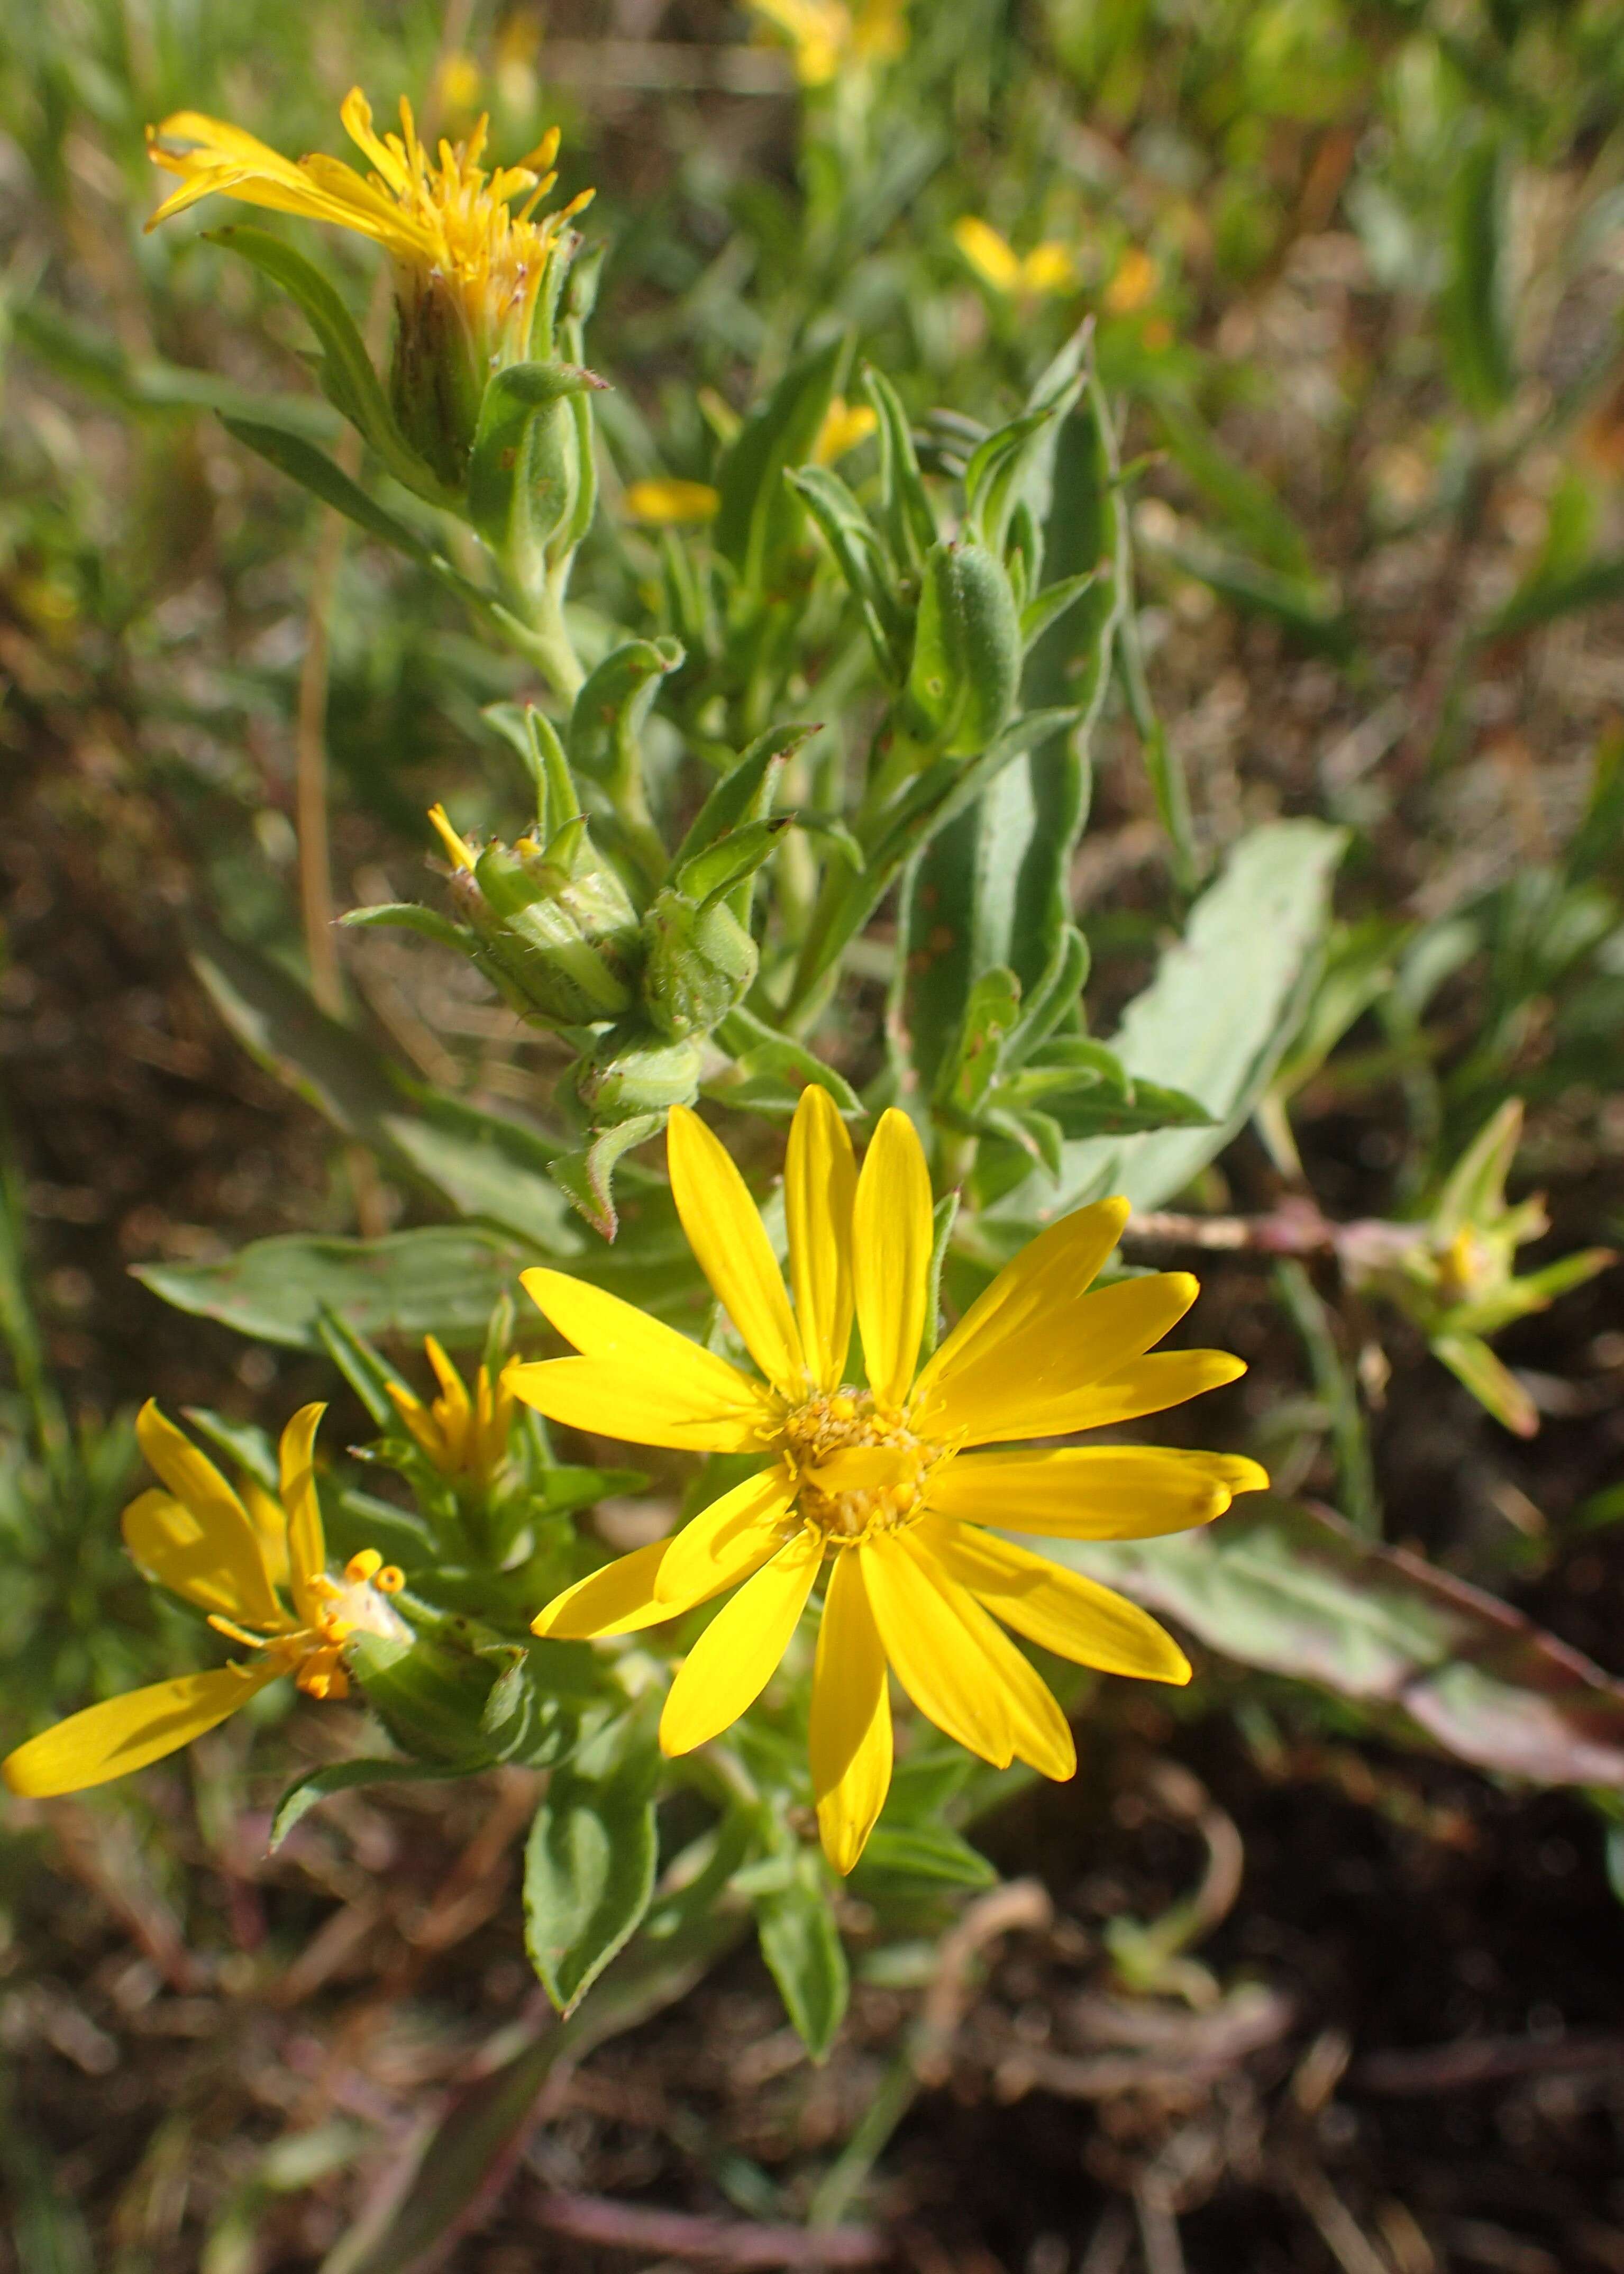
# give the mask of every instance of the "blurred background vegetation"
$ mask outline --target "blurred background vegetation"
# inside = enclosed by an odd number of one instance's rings
[[[1095,806],[1073,879],[1108,1012],[1140,981],[1194,886],[1247,825],[1303,814],[1349,830],[1340,924],[1297,1043],[1253,1125],[1184,1198],[1252,1222],[1309,1194],[1343,1227],[1439,1204],[1450,1169],[1508,1099],[1522,1099],[1513,1193],[1547,1194],[1535,1265],[1624,1230],[1624,8],[1616,0],[959,0],[853,11],[618,0],[613,6],[56,0],[11,11],[0,30],[0,1721],[184,1662],[115,1543],[135,1470],[128,1414],[147,1395],[273,1425],[302,1397],[329,1393],[325,1367],[164,1307],[129,1267],[210,1261],[242,1241],[425,1221],[425,1203],[252,1062],[222,1026],[187,959],[188,928],[224,920],[232,937],[311,975],[299,875],[300,748],[325,751],[337,905],[417,894],[425,807],[447,797],[461,819],[499,819],[479,707],[523,689],[427,576],[342,533],[237,445],[214,415],[267,390],[328,433],[289,312],[186,228],[151,238],[144,127],[179,107],[229,117],[289,152],[337,147],[337,105],[355,82],[387,109],[431,88],[442,124],[464,132],[481,109],[504,156],[564,130],[562,192],[598,186],[589,235],[606,248],[590,355],[615,391],[601,399],[606,504],[576,579],[588,614],[621,592],[658,609],[661,563],[624,498],[652,475],[707,480],[725,435],[805,343],[835,319],[951,444],[954,414],[1011,415],[1080,317],[1092,314],[1100,373],[1124,421],[1139,589],[1138,640],[1096,737]],[[1616,1801],[1590,1771],[1624,1727],[1618,1690],[1598,1681],[1553,1738],[1536,1789],[1401,1745],[1332,1638],[1321,1693],[1208,1661],[1177,1719],[1162,1701],[1106,1699],[1078,1783],[996,1818],[983,1841],[1028,1909],[983,1914],[919,2010],[929,1965],[890,1946],[831,2064],[815,2073],[741,1960],[556,2089],[507,2194],[440,2218],[457,2268],[808,2263],[761,2253],[834,2172],[854,2201],[867,2174],[861,2119],[900,2074],[919,2092],[872,2196],[874,2263],[1034,2273],[1624,2269],[1624,1939]],[[533,2013],[510,1888],[533,1780],[517,1770],[425,1798],[353,1796],[268,1861],[265,1823],[278,1779],[240,1726],[95,1804],[9,1810],[0,1829],[0,2037],[11,2076],[0,2146],[20,2274],[366,2265],[360,2221],[411,2126],[451,2088],[467,2089]],[[1565,1647],[1622,1675],[1624,1332],[1605,1276],[1500,1337],[1481,1402],[1426,1354],[1451,1326],[1245,1242],[1206,1266],[1208,1335],[1250,1358],[1251,1449],[1391,1545],[1536,1620],[1506,1644],[1536,1695]],[[477,985],[370,934],[343,953],[350,1012],[429,1080],[519,1108],[545,1099]],[[872,98],[843,59],[831,80],[807,26],[894,46]],[[347,240],[321,255],[385,330],[371,267]],[[1182,779],[1187,836],[1171,843],[1152,785]],[[659,2205],[665,2228],[605,2225],[602,2205]]]

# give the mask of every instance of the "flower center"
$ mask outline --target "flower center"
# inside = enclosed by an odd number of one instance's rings
[[[350,1558],[340,1580],[325,1572],[313,1575],[308,1585],[320,1601],[312,1624],[268,1634],[256,1632],[214,1614],[208,1623],[230,1638],[270,1653],[306,1693],[319,1698],[343,1698],[350,1684],[342,1663],[343,1647],[356,1633],[367,1633],[384,1639],[410,1641],[412,1631],[388,1600],[405,1585],[399,1568],[385,1564],[377,1550],[366,1548]]]
[[[847,1546],[877,1531],[896,1529],[911,1522],[919,1512],[925,1480],[949,1449],[914,1434],[901,1412],[878,1405],[869,1391],[844,1387],[838,1391],[812,1398],[789,1414],[785,1426],[785,1447],[799,1480],[798,1508],[802,1517],[823,1529],[831,1547]]]

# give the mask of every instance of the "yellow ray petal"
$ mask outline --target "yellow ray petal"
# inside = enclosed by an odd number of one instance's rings
[[[772,1410],[741,1403],[732,1407],[699,1410],[689,1389],[673,1387],[653,1373],[594,1359],[576,1358],[515,1367],[508,1378],[514,1394],[551,1419],[593,1434],[630,1440],[640,1444],[689,1450],[744,1452],[770,1450],[778,1430]]]
[[[858,1175],[851,1139],[831,1096],[818,1084],[804,1089],[791,1127],[786,1156],[785,1190],[792,1284],[807,1364],[816,1387],[833,1390],[844,1379],[853,1314],[852,1273],[852,1216]]]
[[[960,252],[986,282],[1003,295],[1012,295],[1021,287],[1022,263],[1006,240],[987,222],[974,215],[963,215],[953,225],[952,235]]]
[[[794,1398],[804,1391],[806,1370],[799,1334],[780,1271],[759,1213],[740,1172],[718,1137],[695,1113],[679,1105],[670,1111],[666,1153],[673,1190],[684,1232],[710,1284],[764,1376],[786,1395]]]
[[[163,1490],[154,1489],[143,1493],[123,1511],[122,1529],[125,1545],[133,1561],[149,1577],[206,1611],[239,1621],[244,1615],[241,1599],[240,1573],[217,1526],[205,1526],[187,1507]]]
[[[1192,1676],[1189,1663],[1175,1642],[1150,1615],[1111,1590],[1001,1539],[927,1516],[914,1527],[912,1538],[958,1582],[971,1590],[998,1619],[1060,1656],[1109,1672],[1184,1684]]]
[[[514,1393],[555,1419],[575,1427],[646,1443],[697,1449],[746,1450],[767,1446],[778,1433],[778,1412],[767,1391],[718,1357],[611,1295],[560,1273],[537,1269],[522,1275],[527,1291],[562,1334],[587,1354],[583,1358],[513,1367],[507,1378]]]
[[[836,1555],[823,1610],[813,1680],[808,1734],[809,1758],[822,1845],[832,1867],[844,1876],[854,1868],[886,1798],[892,1772],[893,1743],[886,1658],[865,1586],[860,1556],[847,1549]]]
[[[919,1137],[906,1115],[891,1107],[883,1113],[868,1148],[858,1181],[853,1213],[853,1263],[855,1303],[869,1385],[881,1404],[900,1406],[912,1383],[925,1321],[933,1229],[929,1178]]]
[[[374,131],[372,112],[363,89],[358,86],[350,88],[341,108],[341,119],[346,132],[394,191],[403,192],[409,187],[410,176],[403,162]]]
[[[1038,1672],[968,1590],[954,1585],[944,1573],[938,1573],[936,1581],[985,1654],[991,1675],[1001,1688],[1008,1713],[1014,1755],[1055,1781],[1068,1781],[1077,1770],[1075,1741],[1064,1712]]]
[[[1238,1379],[1246,1370],[1245,1361],[1228,1352],[1211,1350],[1188,1350],[1141,1356],[1089,1385],[1075,1402],[1079,1419],[1071,1426],[1079,1429],[1111,1426],[1158,1412]]]
[[[865,1540],[858,1550],[866,1589],[886,1656],[913,1702],[946,1734],[995,1766],[1006,1766],[1013,1757],[1013,1741],[1005,1695],[989,1676],[987,1657],[953,1608],[929,1567],[912,1552],[907,1533],[890,1532]]]
[[[286,1514],[279,1500],[250,1478],[244,1478],[238,1493],[258,1538],[267,1573],[278,1592],[289,1588],[290,1576],[289,1563]]]
[[[1123,1539],[1158,1536],[1206,1523],[1224,1512],[1236,1493],[1266,1488],[1267,1476],[1259,1465],[1242,1457],[1160,1449],[1105,1446],[1032,1453],[966,1453],[935,1472],[926,1493],[929,1508],[945,1517],[1004,1530],[1079,1538]]]
[[[286,1425],[279,1444],[280,1493],[287,1517],[290,1586],[297,1610],[308,1624],[316,1623],[323,1600],[312,1589],[312,1581],[326,1572],[326,1544],[313,1467],[313,1447],[316,1432],[326,1408],[324,1404],[313,1403],[302,1407]]]
[[[256,1532],[238,1497],[213,1463],[162,1414],[154,1401],[148,1401],[137,1418],[137,1437],[146,1459],[172,1495],[190,1511],[209,1540],[221,1573],[229,1573],[236,1594],[230,1614],[255,1629],[273,1628],[281,1623],[282,1611],[265,1564]]]
[[[914,1410],[920,1412],[974,1369],[993,1358],[1001,1345],[1049,1322],[1052,1328],[1058,1309],[1074,1303],[1087,1289],[1117,1243],[1130,1211],[1127,1201],[1114,1197],[1076,1211],[1043,1231],[1004,1269],[944,1338],[921,1371],[914,1393]]]
[[[737,1562],[749,1534],[759,1534],[762,1544],[758,1562],[783,1541],[780,1525],[795,1501],[796,1480],[786,1467],[776,1465],[759,1475],[746,1480],[693,1517],[671,1540],[658,1575],[655,1593],[665,1603],[700,1601],[729,1580],[718,1574],[737,1577]]]
[[[660,1601],[654,1593],[654,1582],[670,1540],[660,1540],[627,1555],[579,1581],[553,1598],[532,1620],[532,1632],[558,1638],[597,1638],[635,1631],[677,1615],[680,1607]]]
[[[0,1766],[0,1773],[13,1793],[30,1797],[46,1797],[83,1789],[135,1771],[177,1750],[229,1716],[282,1670],[273,1662],[239,1666],[175,1678],[89,1707],[19,1746]]]
[[[673,1618],[751,1575],[773,1552],[781,1536],[765,1528],[740,1534],[725,1555],[717,1554],[696,1591],[674,1601],[661,1596],[656,1589],[662,1562],[680,1533],[631,1553],[561,1593],[532,1620],[532,1631],[561,1638],[601,1638],[638,1631]]]
[[[975,1354],[935,1377],[928,1400],[914,1403],[914,1427],[974,1445],[998,1440],[1066,1434],[1085,1425],[1076,1417],[1086,1408],[1086,1392],[1094,1382],[1140,1356],[1182,1317],[1199,1292],[1199,1283],[1187,1273],[1159,1273],[1122,1282],[1037,1313],[1018,1329],[982,1345]]]
[[[766,1390],[726,1360],[613,1295],[558,1272],[535,1268],[521,1275],[527,1292],[565,1338],[620,1384],[619,1421],[576,1424],[643,1442],[675,1444],[712,1449],[745,1449],[771,1442],[778,1427],[778,1410]],[[574,1360],[513,1368],[509,1380],[515,1394],[549,1412],[534,1392],[539,1377],[560,1367],[574,1367],[564,1385],[571,1398],[588,1395],[587,1375]],[[651,1412],[674,1425],[684,1419],[707,1434],[674,1437],[647,1434],[641,1427],[644,1403]],[[570,1415],[558,1412],[551,1417],[568,1422]]]
[[[808,1600],[823,1552],[822,1535],[802,1529],[740,1589],[710,1623],[677,1672],[658,1724],[660,1747],[669,1756],[681,1755],[709,1741],[732,1725],[757,1698],[778,1666]]]

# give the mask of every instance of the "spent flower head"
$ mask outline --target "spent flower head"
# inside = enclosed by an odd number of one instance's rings
[[[1147,1354],[1194,1300],[1196,1281],[1164,1272],[1085,1292],[1118,1240],[1127,1203],[1107,1200],[1055,1224],[1008,1266],[921,1366],[934,1233],[929,1172],[914,1126],[896,1109],[883,1114],[860,1169],[829,1093],[806,1089],[792,1125],[785,1185],[793,1302],[755,1202],[720,1141],[692,1111],[671,1112],[667,1148],[673,1189],[686,1237],[760,1374],[753,1376],[604,1291],[547,1269],[524,1274],[526,1290],[578,1355],[512,1368],[513,1390],[553,1419],[589,1431],[689,1450],[757,1456],[762,1466],[670,1538],[627,1555],[556,1597],[535,1620],[538,1633],[576,1638],[624,1635],[660,1623],[737,1586],[677,1671],[659,1724],[664,1751],[680,1755],[721,1734],[748,1708],[771,1679],[819,1581],[825,1585],[811,1698],[810,1766],[824,1851],[838,1871],[853,1868],[887,1796],[893,1758],[888,1668],[920,1710],[951,1736],[998,1766],[1019,1758],[1056,1780],[1072,1774],[1076,1748],[1061,1707],[1004,1628],[1090,1668],[1179,1683],[1190,1677],[1184,1655],[1153,1618],[1109,1590],[999,1536],[1002,1530],[1076,1538],[1148,1537],[1208,1521],[1267,1478],[1242,1457],[1125,1446],[988,1450],[1135,1419],[1237,1377],[1243,1363],[1218,1351]],[[864,1354],[861,1376],[851,1364],[853,1327]]]
[[[23,1743],[0,1766],[11,1790],[35,1798],[76,1791],[132,1772],[177,1751],[237,1711],[269,1683],[288,1675],[312,1698],[338,1698],[347,1695],[346,1645],[361,1633],[402,1642],[410,1632],[388,1600],[404,1585],[401,1573],[370,1548],[354,1556],[337,1577],[329,1571],[313,1465],[313,1443],[324,1405],[309,1404],[294,1415],[281,1436],[278,1497],[249,1482],[239,1495],[204,1454],[149,1401],[137,1419],[138,1442],[164,1487],[143,1492],[124,1512],[123,1532],[131,1557],[150,1577],[206,1612],[210,1625],[253,1653],[222,1668],[177,1677],[91,1706]]]

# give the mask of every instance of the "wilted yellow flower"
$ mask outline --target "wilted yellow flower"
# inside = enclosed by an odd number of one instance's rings
[[[633,518],[656,527],[708,521],[715,516],[719,506],[719,493],[710,485],[673,478],[641,479],[628,486],[625,494],[625,506]]]
[[[372,1549],[352,1557],[339,1581],[329,1575],[313,1469],[313,1440],[325,1406],[307,1404],[290,1419],[280,1442],[280,1501],[249,1483],[239,1496],[212,1462],[148,1401],[137,1420],[141,1451],[168,1489],[145,1491],[124,1511],[122,1529],[130,1555],[145,1573],[207,1613],[209,1624],[257,1653],[251,1660],[158,1683],[90,1707],[22,1744],[0,1766],[11,1790],[34,1798],[72,1792],[131,1773],[173,1752],[229,1716],[267,1683],[287,1674],[314,1698],[342,1698],[347,1692],[343,1645],[357,1632],[405,1640],[410,1631],[387,1600],[404,1582]]]
[[[857,446],[877,429],[877,415],[869,404],[850,404],[838,395],[831,401],[814,442],[812,456],[814,464],[831,465]]]
[[[345,97],[341,114],[345,130],[374,169],[368,176],[322,153],[290,161],[241,129],[198,113],[181,110],[147,131],[148,155],[183,184],[147,221],[148,230],[214,192],[354,230],[381,245],[395,261],[400,326],[393,392],[403,425],[447,477],[455,475],[434,448],[440,427],[453,438],[452,459],[466,447],[485,383],[494,368],[526,358],[550,255],[567,224],[593,197],[588,189],[553,213],[538,216],[535,208],[556,182],[557,128],[515,167],[485,169],[489,118],[481,116],[464,143],[441,139],[432,157],[418,139],[410,102],[400,99],[401,132],[376,133],[367,98],[357,86]],[[435,395],[445,397],[434,414],[414,416],[414,408]]]
[[[988,1528],[1084,1538],[1148,1537],[1207,1521],[1267,1477],[1240,1457],[1122,1446],[995,1451],[975,1449],[1120,1423],[1175,1404],[1244,1372],[1240,1360],[1216,1351],[1145,1355],[1193,1301],[1198,1284],[1185,1274],[1154,1274],[1085,1293],[1119,1238],[1128,1203],[1107,1200],[1054,1224],[1004,1270],[921,1368],[934,1231],[929,1173],[913,1125],[895,1109],[883,1114],[861,1170],[829,1094],[808,1087],[792,1125],[785,1184],[793,1304],[749,1191],[720,1142],[693,1112],[673,1110],[667,1144],[673,1190],[688,1243],[764,1380],[755,1378],[603,1291],[550,1269],[523,1274],[527,1291],[580,1355],[514,1368],[514,1391],[560,1423],[650,1444],[760,1456],[764,1465],[669,1539],[624,1557],[558,1596],[534,1622],[538,1633],[581,1638],[621,1635],[659,1623],[740,1585],[676,1672],[659,1726],[664,1751],[680,1755],[719,1735],[768,1683],[830,1559],[813,1683],[809,1755],[823,1843],[837,1871],[853,1869],[883,1803],[892,1770],[888,1665],[917,1706],[951,1736],[999,1766],[1018,1757],[1056,1780],[1072,1774],[1076,1752],[1064,1714],[1004,1625],[1062,1655],[1104,1670],[1183,1683],[1191,1671],[1178,1646],[1145,1611]],[[868,1386],[848,1378],[853,1324],[861,1334]]]
[[[472,1397],[438,1339],[427,1335],[424,1345],[441,1392],[426,1406],[412,1392],[391,1382],[387,1391],[409,1432],[432,1465],[448,1480],[468,1480],[481,1489],[488,1487],[506,1457],[515,1405],[505,1367],[493,1382],[488,1367],[478,1366]]]
[[[1157,260],[1139,247],[1129,247],[1124,253],[1101,297],[1106,312],[1115,316],[1135,312],[1149,300],[1160,282],[1161,271]]]
[[[1018,255],[1002,235],[979,216],[965,215],[955,222],[952,234],[960,252],[982,281],[1004,297],[1044,297],[1074,290],[1078,281],[1077,263],[1070,249],[1057,241],[1045,241],[1024,256]]]
[[[793,48],[797,75],[803,86],[812,88],[830,84],[849,61],[868,64],[893,61],[906,50],[906,0],[859,0],[854,10],[843,0],[748,0],[763,21],[785,34]]]

